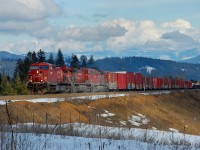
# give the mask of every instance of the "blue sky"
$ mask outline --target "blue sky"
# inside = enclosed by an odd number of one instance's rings
[[[193,57],[200,54],[200,0],[146,0],[125,0],[121,1],[117,0],[87,0],[81,1],[73,0],[5,0],[7,1],[0,0],[0,50],[5,50],[13,53],[22,54],[32,51],[36,51],[42,49],[47,52],[56,52],[60,48],[64,54],[69,54],[74,53],[79,55],[83,54],[92,55],[97,58],[112,56],[141,56],[165,59],[179,60]]]

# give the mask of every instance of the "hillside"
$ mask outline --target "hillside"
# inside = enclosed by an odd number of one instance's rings
[[[100,70],[105,71],[123,71],[140,72],[145,75],[149,76],[153,76],[168,77],[181,78],[189,80],[193,79],[198,80],[200,79],[200,64],[196,64],[182,63],[173,61],[156,59],[141,57],[126,57],[122,58],[116,57],[110,57],[112,58],[108,58],[100,59],[95,61],[96,65]]]
[[[146,95],[140,94],[133,92],[126,93],[126,96],[119,97],[115,98],[108,98],[96,100],[86,99],[82,99],[68,100],[69,97],[87,95],[91,94],[72,94],[46,95],[40,96],[38,95],[26,96],[1,97],[0,99],[4,100],[6,99],[10,100],[21,99],[32,99],[46,97],[65,98],[66,101],[61,102],[43,103],[45,102],[39,103],[27,102],[23,101],[17,102],[13,102],[9,103],[8,107],[10,115],[14,124],[18,122],[28,123],[33,122],[33,115],[34,117],[34,122],[44,124],[48,121],[48,124],[62,124],[76,122],[80,122],[90,124],[97,124],[105,126],[136,128],[145,128],[169,131],[171,128],[183,133],[183,132],[196,135],[200,135],[200,129],[199,131],[200,121],[200,91],[188,91],[184,92],[174,92],[166,94],[159,95],[159,94],[150,95]],[[1,122],[7,122],[7,115],[5,105],[0,105],[0,118]]]
[[[7,59],[12,60],[16,60],[20,58],[22,59],[25,57],[23,55],[19,55],[7,52],[8,51],[0,51],[0,60],[3,60]]]
[[[200,64],[200,55],[197,56],[189,59],[183,60],[183,62],[196,64]]]

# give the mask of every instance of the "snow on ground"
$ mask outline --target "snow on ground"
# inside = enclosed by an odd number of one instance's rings
[[[169,128],[169,130],[173,132],[178,132],[176,133],[180,132],[178,130],[173,128]]]
[[[105,113],[99,115],[102,117],[111,117],[116,115],[116,114],[108,112],[107,110],[104,110]]]
[[[151,121],[145,117],[147,116],[137,113],[139,115],[137,116],[132,115],[128,117],[128,121],[133,125],[137,126],[141,126],[143,124],[149,124],[147,123]]]
[[[27,149],[33,148],[33,150],[40,149],[45,149],[52,150],[56,149],[63,150],[67,149],[80,150],[140,150],[150,150],[148,149],[157,150],[183,150],[181,149],[188,150],[200,150],[200,136],[196,136],[185,134],[178,133],[174,132],[167,132],[155,130],[151,130],[132,128],[129,129],[127,128],[106,127],[94,125],[89,125],[77,123],[72,124],[66,124],[62,126],[64,130],[68,128],[73,128],[72,131],[77,134],[77,133],[83,137],[71,136],[57,135],[43,134],[21,133],[15,133],[14,137],[18,143],[22,146],[28,145]],[[8,134],[4,136],[1,135],[6,133],[0,133],[0,137],[4,137],[8,138],[7,142],[10,142],[9,139],[12,136]],[[4,140],[0,140],[1,143]],[[23,144],[18,142],[24,142]],[[31,124],[28,125],[31,127]],[[6,144],[3,145],[6,146]]]
[[[36,103],[40,103],[42,102],[49,103],[58,102],[62,102],[67,100],[76,99],[81,99],[94,100],[106,98],[110,98],[117,97],[125,96],[128,94],[109,94],[107,95],[100,95],[84,96],[77,97],[61,98],[41,98],[37,99],[23,100],[9,100],[9,102],[15,102],[24,101]],[[6,103],[6,101],[4,100],[0,100],[0,105],[5,105]]]
[[[145,69],[146,67],[147,73],[151,74],[152,71],[157,69],[153,68],[155,67],[146,66]]]
[[[142,92],[138,94],[145,95],[147,96],[148,95],[157,95],[166,94],[170,94],[172,92],[170,91],[158,91],[154,92]]]

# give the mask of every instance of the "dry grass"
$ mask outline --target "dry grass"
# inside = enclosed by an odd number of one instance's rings
[[[200,92],[191,91],[189,92],[180,93],[178,92],[174,92],[170,94],[156,95],[152,96],[152,95],[147,96],[131,93],[127,96],[115,98],[96,100],[97,101],[83,100],[72,100],[64,102],[46,103],[42,103],[20,102],[10,103],[8,106],[13,122],[13,123],[20,122],[34,122],[46,124],[46,118],[48,124],[54,124],[74,122],[80,122],[110,126],[117,126],[136,127],[129,123],[128,122],[128,116],[142,114],[146,116],[151,121],[146,125],[141,125],[140,128],[150,128],[155,127],[160,130],[169,130],[169,128],[173,128],[177,129],[181,132],[192,134],[200,135]],[[46,97],[69,97],[84,95],[83,94],[76,94],[42,95],[25,96],[7,97],[1,97],[1,99],[28,99]],[[0,106],[0,121],[7,122],[7,116],[5,106]],[[115,116],[109,116],[105,118],[99,115],[105,113],[105,109],[106,110],[111,113],[115,113]],[[120,121],[125,121],[128,123],[125,125],[120,124]],[[187,126],[184,132],[184,126],[187,125]],[[90,95],[90,93],[86,93],[85,95]],[[99,94],[104,94],[102,93],[96,93]]]

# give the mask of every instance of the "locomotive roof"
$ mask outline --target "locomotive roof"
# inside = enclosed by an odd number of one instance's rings
[[[30,64],[32,65],[52,65],[52,64],[45,62],[37,62],[35,63]]]

